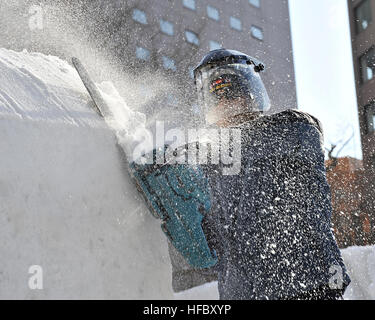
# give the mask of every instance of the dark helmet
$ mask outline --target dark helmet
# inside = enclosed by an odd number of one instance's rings
[[[263,112],[269,110],[270,106],[270,101],[267,92],[261,79],[259,73],[265,69],[264,65],[256,59],[238,51],[223,49],[218,49],[209,52],[194,70],[194,77],[198,95],[199,103],[204,110],[204,114],[208,123],[212,123],[218,121],[217,114],[215,119],[209,116],[215,113],[215,109],[222,99],[233,100],[241,97],[245,99],[246,103],[246,110],[239,108],[228,109],[230,114],[220,115],[223,117],[234,116],[240,113],[248,113]]]

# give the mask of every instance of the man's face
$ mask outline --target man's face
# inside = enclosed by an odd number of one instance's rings
[[[224,97],[220,99],[218,104],[216,108],[215,108],[219,113],[222,112],[225,114],[234,115],[234,114],[246,112],[247,107],[246,103],[246,99],[242,97],[238,97],[234,99],[228,99]]]
[[[219,125],[232,117],[236,115],[245,113],[249,110],[245,98],[240,97],[233,99],[229,99],[225,97],[222,97],[214,108],[211,109],[207,116],[211,121],[211,123],[216,123]]]

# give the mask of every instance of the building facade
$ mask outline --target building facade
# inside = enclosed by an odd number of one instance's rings
[[[374,244],[375,240],[374,232],[375,228],[375,148],[375,24],[373,20],[375,16],[375,2],[370,0],[348,0],[348,6],[352,43],[353,59],[355,78],[358,107],[358,114],[360,126],[360,131],[363,156],[364,173],[362,181],[364,189],[362,205],[363,211],[369,215],[371,222],[371,231],[370,242]]]
[[[0,45],[12,49],[20,50],[24,48],[59,55],[68,60],[73,54],[87,58],[76,49],[80,42],[91,42],[91,51],[100,50],[107,56],[109,51],[114,64],[121,65],[127,74],[131,74],[134,80],[140,75],[148,74],[145,81],[143,94],[147,95],[147,87],[152,81],[152,75],[159,74],[170,82],[168,100],[174,108],[177,103],[182,108],[194,108],[195,93],[192,78],[192,70],[209,50],[222,47],[242,51],[264,62],[266,69],[262,76],[270,96],[274,112],[297,107],[296,91],[288,4],[288,0],[163,0],[159,1],[141,0],[80,0],[76,1],[62,0],[58,2],[50,0],[21,0],[14,4],[2,4],[10,7],[2,12],[13,12],[18,19],[0,16],[0,25],[4,31],[0,36]],[[164,117],[170,114],[169,108],[165,108]],[[42,12],[43,17],[38,26],[38,18]],[[17,38],[12,35],[17,29]],[[192,116],[186,111],[187,118]]]
[[[339,247],[344,248],[355,245],[366,245],[370,244],[371,236],[371,229],[370,216],[364,209],[362,195],[367,192],[363,183],[364,171],[362,161],[351,157],[345,157],[343,158],[333,158],[326,160],[327,174],[327,179],[331,189],[332,209],[332,224],[336,240]]]
[[[288,1],[259,0],[224,1],[204,0],[176,0],[174,1],[162,1],[152,5],[146,1],[134,1],[131,7],[134,33],[128,47],[139,60],[156,60],[156,65],[177,74],[185,86],[192,76],[192,69],[208,51],[222,47],[234,49],[244,52],[259,59],[265,63],[267,68],[263,78],[268,89],[273,106],[272,112],[297,107],[293,59],[288,6]],[[195,93],[193,88],[188,84],[188,91]],[[188,93],[184,93],[188,100],[192,98]]]
[[[185,75],[191,75],[192,69],[209,50],[222,47],[236,49],[249,54],[263,61],[268,67],[263,77],[268,89],[275,110],[280,110],[297,107],[288,5],[288,1],[262,0],[219,1],[209,0],[176,0],[155,2],[143,1],[133,1],[131,6],[134,32],[130,44],[133,54],[141,60],[149,60],[156,51],[158,64],[166,69]]]

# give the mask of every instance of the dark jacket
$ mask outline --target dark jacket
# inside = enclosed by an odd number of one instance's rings
[[[294,110],[289,110],[277,114],[264,116],[240,126],[241,132],[241,171],[239,175],[225,176],[218,170],[206,170],[211,189],[213,206],[211,214],[205,218],[203,226],[210,246],[217,251],[219,258],[218,274],[220,299],[281,299],[300,295],[305,292],[329,285],[334,277],[341,277],[343,292],[350,281],[338,248],[331,230],[331,204],[330,191],[325,172],[322,128],[318,120],[306,113]]]

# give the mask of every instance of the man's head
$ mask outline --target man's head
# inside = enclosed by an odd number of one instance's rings
[[[267,92],[258,73],[264,69],[264,65],[253,58],[238,51],[222,49],[218,49],[208,53],[194,70],[195,83],[197,88],[199,101],[204,112],[206,122],[210,124],[214,123],[219,124],[237,116],[250,115],[266,111],[270,108],[270,104]]]

